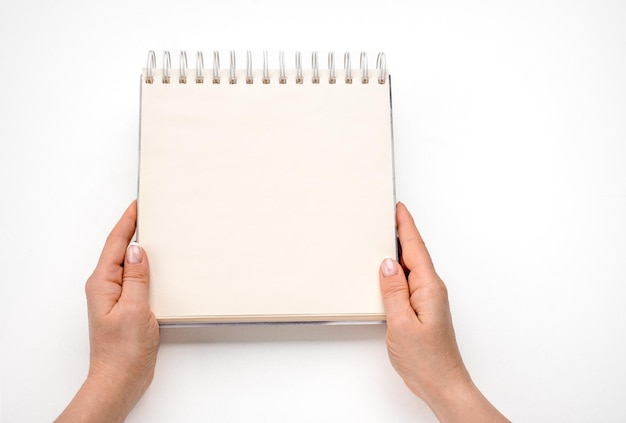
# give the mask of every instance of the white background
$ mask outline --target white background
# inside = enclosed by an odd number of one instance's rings
[[[380,1],[142,1],[33,1],[3,1],[0,7],[0,245],[2,389],[2,422],[51,421],[63,409],[86,375],[89,348],[83,285],[95,264],[106,235],[136,193],[139,78],[148,50],[285,49],[386,52],[392,76],[398,198],[413,212],[442,278],[448,285],[459,344],[470,373],[488,398],[513,421],[552,422],[626,421],[626,311],[626,3],[619,1],[440,1],[436,2]],[[427,407],[408,392],[387,361],[383,326],[325,327],[217,327],[198,334],[164,332],[154,382],[127,421],[435,422]]]

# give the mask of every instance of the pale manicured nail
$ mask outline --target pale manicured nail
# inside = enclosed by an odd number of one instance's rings
[[[397,267],[395,261],[390,258],[385,258],[382,263],[382,272],[383,276],[388,277],[395,275],[397,272]]]
[[[143,254],[142,249],[139,244],[135,242],[131,242],[127,248],[126,257],[127,262],[131,264],[136,264],[141,262]]]

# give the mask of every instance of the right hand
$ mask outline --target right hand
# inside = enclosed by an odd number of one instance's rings
[[[398,203],[396,209],[397,230],[401,248],[401,265],[392,259],[384,259],[380,269],[380,283],[387,319],[387,333],[386,338],[390,362],[412,392],[426,402],[441,421],[508,421],[490,404],[473,383],[460,355],[456,340],[449,306],[446,286],[436,272],[426,247],[409,212],[402,203]],[[404,273],[408,271],[408,281]]]

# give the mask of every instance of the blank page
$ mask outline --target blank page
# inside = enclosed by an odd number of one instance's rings
[[[153,69],[154,83],[145,83],[146,69],[141,84],[140,172],[138,202],[138,241],[148,253],[151,271],[150,304],[160,323],[385,320],[378,279],[378,267],[385,256],[396,257],[390,85],[372,78],[367,85],[355,77],[352,84],[345,84],[342,72],[337,71],[337,83],[329,84],[327,71],[320,71],[320,83],[312,83],[312,71],[303,71],[303,83],[297,85],[295,72],[286,72],[287,83],[278,84],[278,71],[272,71],[270,84],[261,83],[262,71],[254,71],[254,84],[245,84],[246,71],[237,71],[238,83],[230,85],[225,77],[217,85],[209,78],[198,84],[192,76],[185,84],[179,83],[178,73],[170,70],[171,82],[162,83],[162,69]]]

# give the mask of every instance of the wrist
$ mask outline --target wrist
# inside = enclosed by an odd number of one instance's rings
[[[110,404],[119,407],[123,407],[126,401],[124,397],[124,390],[122,382],[112,377],[107,377],[94,374],[90,373],[85,382],[85,383],[93,393],[101,398],[103,402],[105,401]]]
[[[445,386],[430,397],[426,401],[433,412],[441,423],[456,422],[478,423],[491,422],[509,422],[487,399],[473,382],[469,376],[454,383]]]
[[[98,366],[92,363],[85,383],[90,389],[100,397],[102,402],[105,402],[111,406],[123,411],[127,414],[133,407],[140,398],[143,392],[143,388],[138,386],[138,378],[133,377],[129,372]]]
[[[477,393],[477,389],[471,380],[467,380],[441,386],[435,392],[429,392],[428,396],[424,399],[433,412],[441,422],[447,421],[444,417],[452,411],[459,409],[464,409],[463,404],[470,403],[475,400]]]
[[[70,403],[59,417],[55,421],[55,423],[74,422],[103,423],[120,423],[124,421],[132,406],[125,400],[121,391],[103,378],[96,376],[90,370],[90,373]]]
[[[472,392],[476,389],[467,370],[459,358],[459,362],[448,366],[444,369],[439,366],[431,365],[422,367],[410,372],[404,380],[408,388],[432,408],[437,408],[439,404],[448,404],[460,394],[466,395]]]

